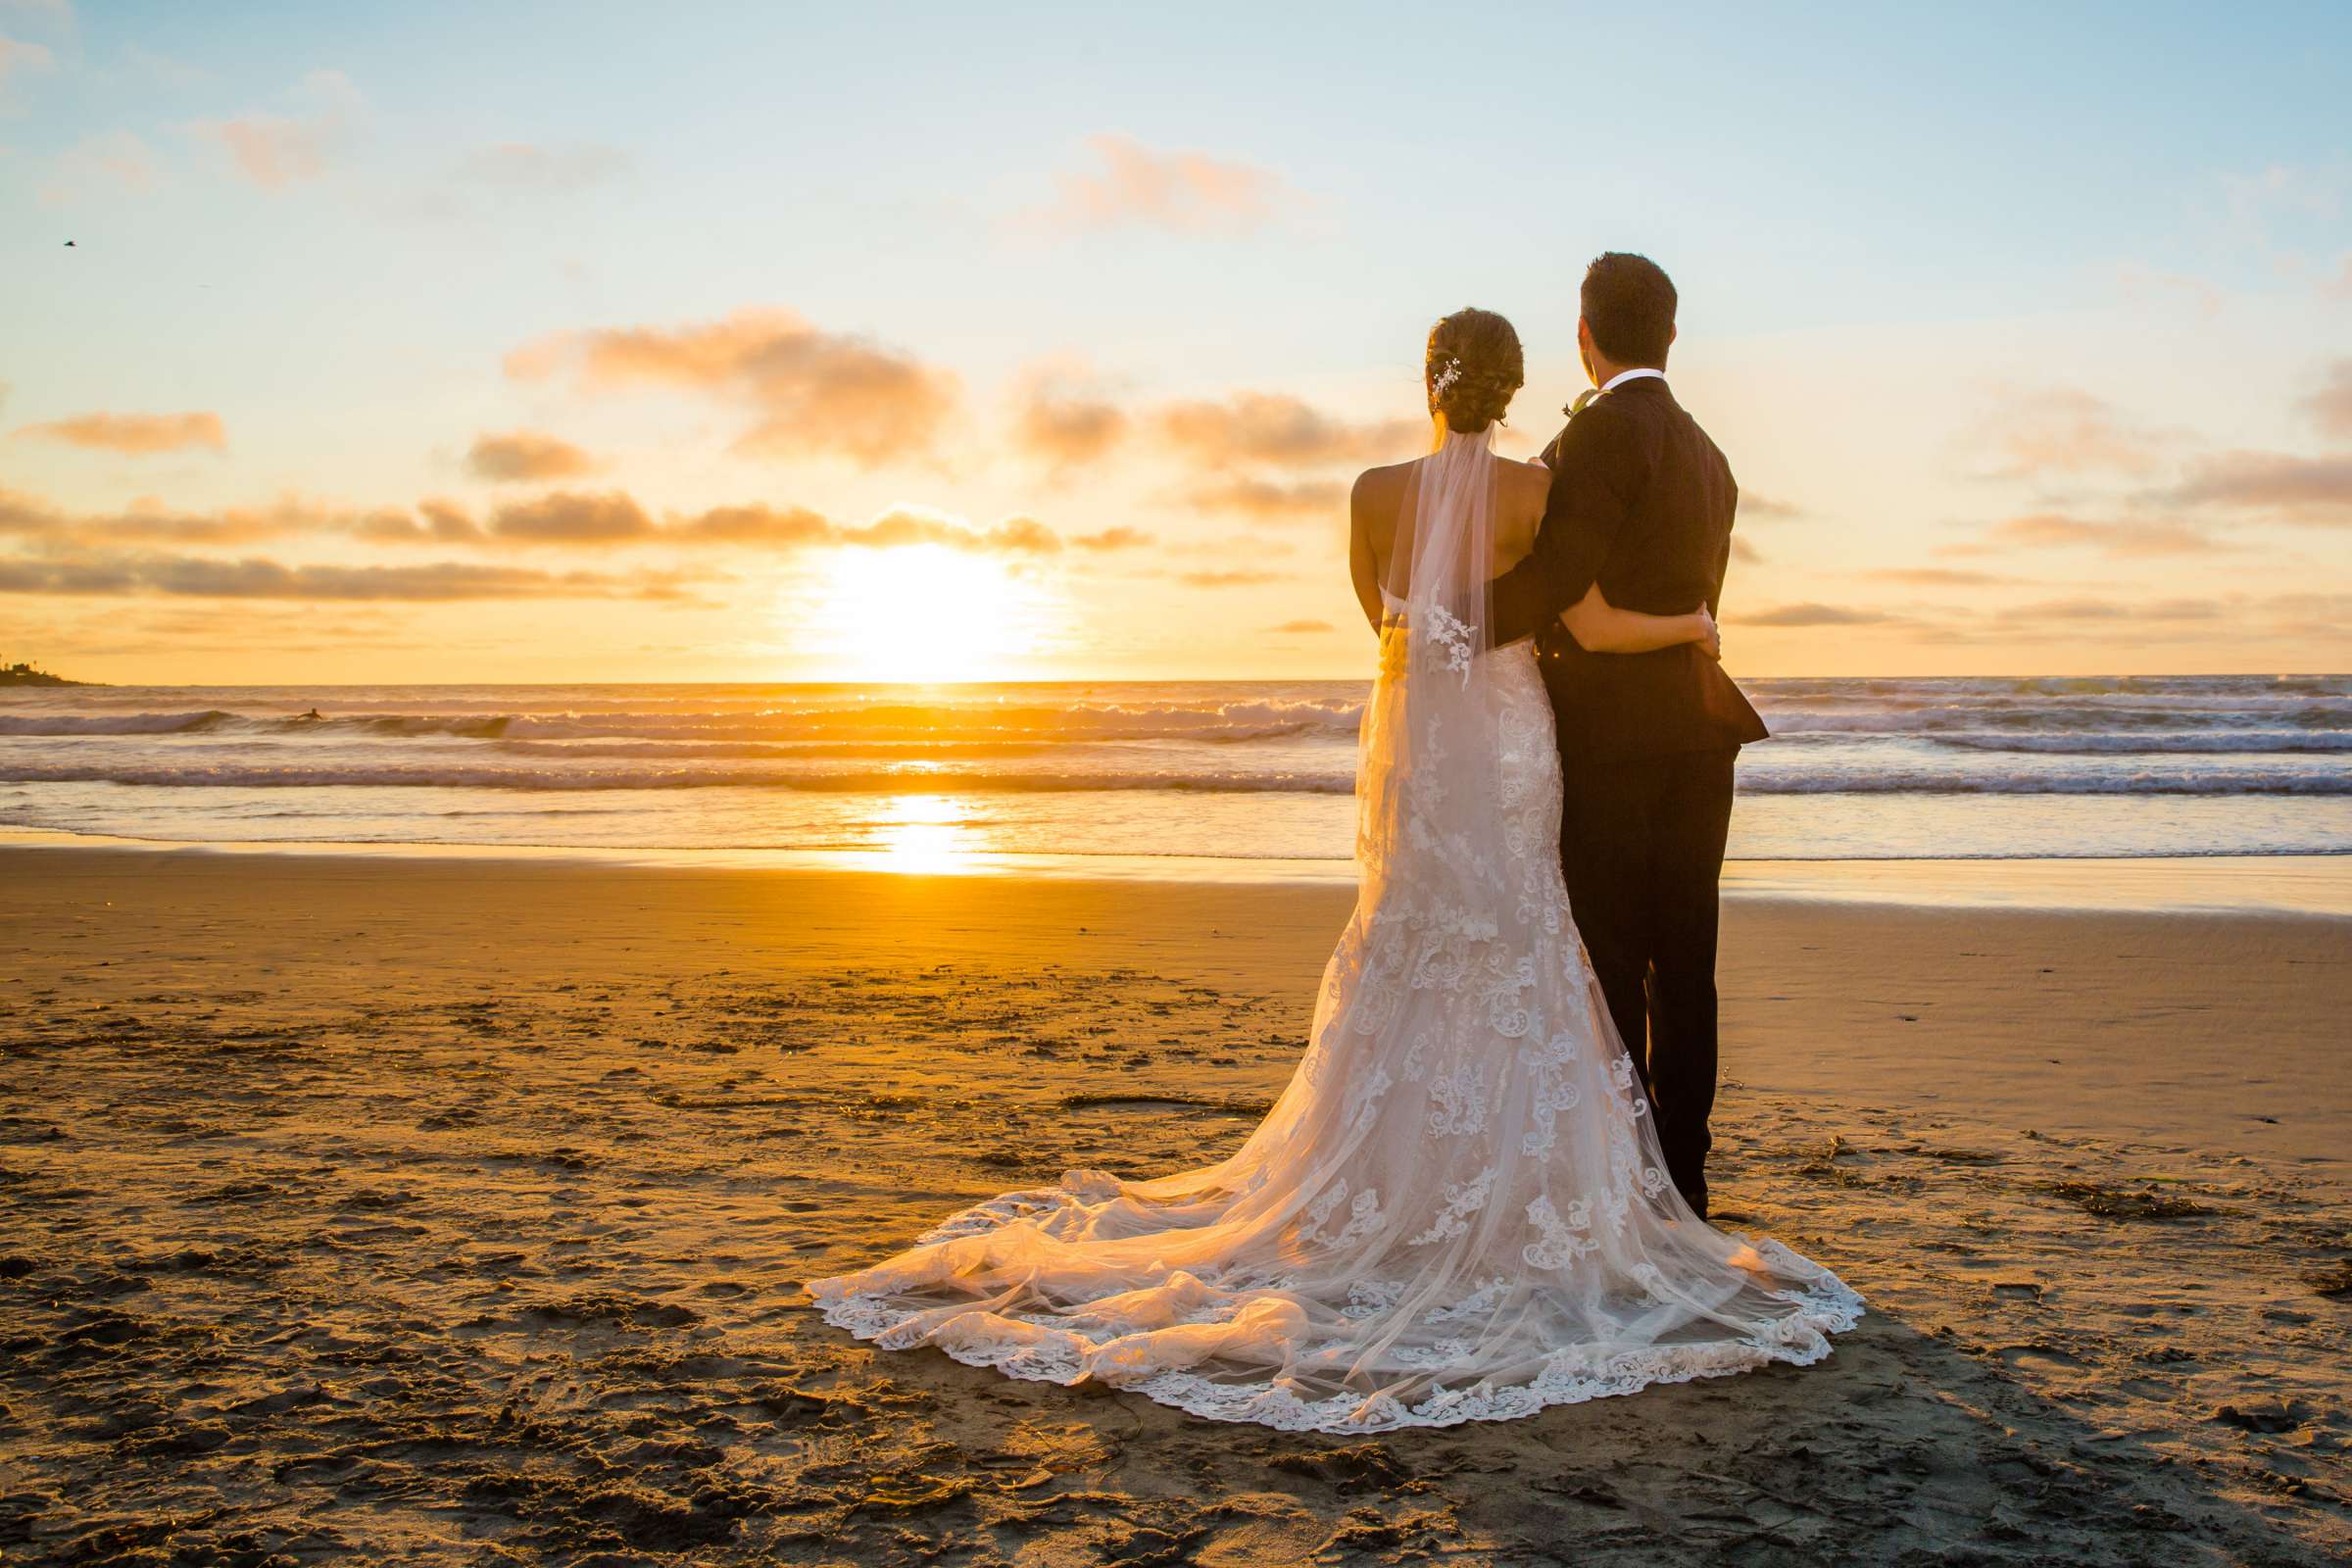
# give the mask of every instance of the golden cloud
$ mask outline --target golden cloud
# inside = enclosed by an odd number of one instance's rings
[[[545,379],[569,370],[578,389],[593,394],[648,385],[681,388],[749,410],[754,421],[734,442],[735,452],[756,458],[838,455],[869,466],[911,453],[929,453],[961,398],[954,375],[859,336],[825,332],[789,311],[744,311],[718,321],[673,328],[634,327],[557,333],[525,345],[507,356],[506,372],[516,379]]]
[[[384,526],[401,514],[371,514],[364,517],[291,498],[264,508],[227,508],[215,513],[179,514],[147,497],[117,513],[68,514],[34,497],[0,490],[0,532],[29,540],[41,549],[64,549],[95,543],[234,544],[286,535]]]
[[[2300,401],[2299,406],[2323,431],[2333,437],[2352,439],[2352,359],[2338,359],[2328,368],[2327,383],[2318,391]],[[2352,277],[2352,263],[2347,264],[2347,274]]]
[[[347,77],[335,71],[316,71],[305,76],[293,94],[298,111],[290,115],[257,112],[231,120],[199,122],[189,127],[191,135],[220,144],[243,177],[264,188],[274,189],[322,174],[331,156],[340,148],[365,106],[362,97]]]
[[[1336,517],[1344,515],[1348,486],[1337,481],[1319,480],[1289,482],[1242,476],[1196,485],[1186,496],[1191,503],[1207,510],[1239,513],[1261,518],[1279,520],[1306,517]]]
[[[1059,468],[1098,461],[1126,436],[1132,421],[1118,405],[1086,390],[1079,375],[1065,368],[1045,366],[1026,374],[1016,394],[1015,439],[1025,451]]]
[[[779,509],[754,504],[710,509],[672,526],[667,532],[672,539],[735,545],[757,545],[788,549],[833,542],[836,525],[819,514],[798,507]]]
[[[652,537],[656,525],[634,499],[622,492],[591,495],[556,492],[527,501],[504,504],[492,513],[488,530],[498,538],[538,543],[576,543],[602,545],[630,542]]]
[[[207,411],[165,415],[93,413],[23,427],[14,433],[15,439],[40,439],[129,456],[148,456],[202,446],[220,453],[226,450],[225,427],[218,415]]]
[[[1068,543],[1079,549],[1098,552],[1107,552],[1146,546],[1152,542],[1153,535],[1129,526],[1114,526],[1092,533],[1069,536]]]
[[[2173,438],[2128,423],[2111,405],[2091,394],[2069,387],[2006,395],[1980,428],[1979,439],[1993,456],[1989,476],[2007,478],[2112,471],[2138,474],[2155,469]]]
[[[1049,554],[1060,551],[1060,537],[1034,519],[1019,516],[988,530],[975,530],[941,514],[910,508],[897,508],[863,526],[836,527],[831,542],[871,547],[934,544],[984,553],[1016,554]]]
[[[481,527],[456,504],[430,498],[418,504],[416,516],[392,508],[368,514],[352,525],[354,535],[374,543],[476,543],[487,537]]]
[[[413,510],[339,511],[291,499],[269,508],[179,514],[146,502],[116,514],[70,514],[32,496],[0,489],[0,536],[16,540],[19,554],[0,557],[0,592],[69,596],[131,595],[297,600],[440,600],[553,597],[682,600],[710,574],[641,568],[621,575],[444,562],[428,565],[318,565],[260,559],[129,552],[125,545],[232,546],[273,536],[356,540],[372,545],[457,544],[585,549],[688,547],[794,552],[808,549],[936,546],[982,555],[1039,559],[1075,547],[1096,553],[1143,547],[1152,537],[1131,528],[1112,528],[1067,538],[1034,517],[1016,516],[984,528],[935,511],[901,505],[863,523],[839,523],[806,508],[776,508],[758,502],[656,519],[628,494],[557,492],[500,506],[482,523],[452,503],[428,498]]]
[[[1099,170],[1059,175],[1057,201],[1030,216],[1042,226],[1065,230],[1097,230],[1146,225],[1183,234],[1242,233],[1263,227],[1297,200],[1281,178],[1262,169],[1195,152],[1156,150],[1119,132],[1087,137],[1087,145],[1100,161]]]
[[[1427,436],[1428,421],[1400,419],[1351,421],[1326,415],[1298,398],[1286,394],[1243,391],[1220,401],[1190,401],[1167,406],[1156,417],[1158,433],[1169,446],[1193,460],[1224,469],[1254,463],[1289,467],[1394,461]]]
[[[2091,520],[2059,514],[2034,514],[2011,518],[1990,528],[1981,543],[1942,547],[1936,553],[1947,556],[1984,555],[2002,548],[2093,548],[2116,560],[2214,552],[2227,547],[2195,528],[2177,522],[2138,520]]]
[[[1725,616],[1726,624],[1748,628],[1797,628],[1831,626],[1855,626],[1893,623],[1903,618],[1883,611],[1835,606],[1816,602],[1802,602]]]
[[[180,556],[0,561],[0,592],[74,596],[160,595],[196,598],[419,602],[533,598],[617,598],[670,600],[685,597],[676,575],[635,573],[619,576],[581,571],[555,572],[503,565],[446,562],[415,565],[301,565],[255,558],[232,560]]]
[[[2186,479],[2168,493],[2166,498],[2180,505],[2212,505],[2268,512],[2284,520],[2319,525],[2352,525],[2352,454],[2314,458],[2282,454],[2234,451],[2208,458],[2192,467]]]
[[[1878,568],[1860,574],[1870,579],[1916,587],[1974,587],[2013,585],[2025,580],[2008,575],[1964,569],[1930,567]]]
[[[466,460],[466,466],[476,477],[495,482],[522,482],[571,477],[592,471],[597,466],[583,449],[552,435],[525,429],[502,434],[485,434],[475,438]]]
[[[1179,573],[1178,580],[1188,586],[1207,588],[1246,587],[1290,580],[1285,574],[1248,569],[1199,570]]]

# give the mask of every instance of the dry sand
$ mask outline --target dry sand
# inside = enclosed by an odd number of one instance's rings
[[[1840,1270],[1874,1309],[1825,1365],[1656,1390],[1514,1422],[1349,1441],[1196,1422],[1136,1396],[1011,1382],[933,1355],[873,1352],[817,1321],[794,1282],[873,1258],[973,1198],[1085,1164],[1143,1174],[1205,1160],[1234,1144],[1292,1070],[1319,964],[1348,904],[1344,890],[11,849],[0,866],[0,1558],[12,1562],[1546,1563],[2325,1563],[2352,1548],[2345,1051],[2352,923],[2320,919],[1893,909],[1745,900],[1726,916],[1727,1076],[1717,1189],[1726,1223],[1771,1231]]]

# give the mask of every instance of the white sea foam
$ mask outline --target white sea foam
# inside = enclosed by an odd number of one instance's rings
[[[1046,850],[1113,841],[1231,855],[1346,854],[1362,682],[1017,685],[864,692],[839,687],[677,686],[30,689],[0,691],[0,824],[200,837],[299,836],[523,842],[587,833],[641,844],[888,842],[915,812],[935,828]],[[1772,822],[1776,853],[1911,854],[2352,853],[2352,677],[2211,677],[2106,679],[1796,679],[1748,683],[1776,737],[1741,758],[1741,823]]]

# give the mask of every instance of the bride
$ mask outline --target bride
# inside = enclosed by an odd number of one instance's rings
[[[808,1287],[827,1321],[891,1349],[926,1346],[1016,1377],[1071,1384],[1091,1377],[1203,1417],[1347,1434],[1511,1417],[1660,1383],[1821,1359],[1863,1305],[1836,1276],[1775,1242],[1731,1236],[1696,1219],[1668,1180],[1643,1100],[1572,923],[1556,847],[1562,806],[1551,714],[1530,643],[1488,644],[1486,582],[1530,548],[1548,476],[1494,455],[1494,429],[1522,380],[1520,343],[1502,317],[1467,310],[1439,321],[1428,341],[1425,373],[1437,443],[1427,458],[1366,473],[1356,484],[1352,572],[1380,641],[1379,672],[1362,722],[1358,785],[1360,897],[1326,970],[1306,1054],[1272,1110],[1237,1152],[1216,1163],[1144,1182],[1074,1169],[1055,1188],[1000,1195],[947,1220],[899,1256]],[[1613,610],[1594,594],[1569,615],[1586,648],[1621,652],[1713,638],[1706,615],[1653,617]]]

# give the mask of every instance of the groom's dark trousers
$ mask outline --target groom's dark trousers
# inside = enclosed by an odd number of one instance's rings
[[[1563,776],[1561,858],[1573,916],[1647,1097],[1670,1177],[1699,1215],[1707,1213],[1706,1157],[1718,1061],[1715,969],[1720,876],[1739,747],[1768,732],[1719,663],[1690,645],[1640,655],[1595,654],[1579,647],[1557,618],[1597,583],[1612,606],[1663,615],[1720,606],[1738,492],[1723,456],[1656,375],[1628,380],[1576,415],[1544,455],[1554,475],[1545,516],[1529,557],[1493,583],[1492,639],[1500,644],[1533,633],[1553,710]]]

